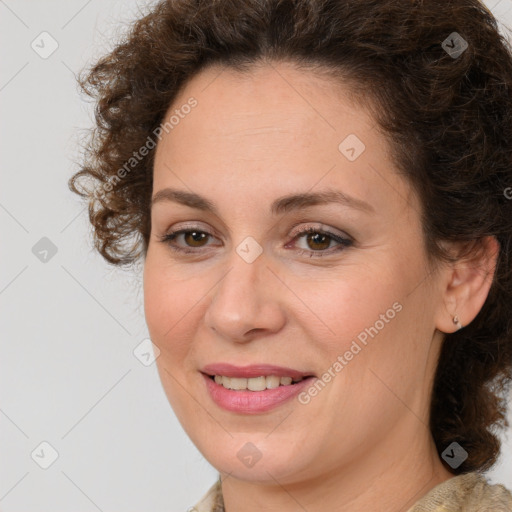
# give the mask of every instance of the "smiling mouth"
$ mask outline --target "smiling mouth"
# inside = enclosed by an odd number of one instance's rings
[[[217,384],[222,386],[227,389],[238,391],[263,391],[267,389],[274,389],[283,386],[291,386],[306,379],[313,377],[314,376],[306,376],[297,378],[293,378],[288,376],[279,376],[273,375],[248,378],[229,377],[220,375],[206,375]]]

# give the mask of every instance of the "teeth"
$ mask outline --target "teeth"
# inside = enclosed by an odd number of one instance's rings
[[[264,379],[266,379],[266,388],[268,389],[272,389],[276,388],[280,386],[280,377],[276,376],[268,376]]]
[[[244,379],[242,379],[246,381],[246,388],[252,391],[262,391],[266,389],[266,377],[262,376],[260,377]],[[239,380],[237,379],[231,379],[231,381],[235,380]],[[225,378],[226,377],[223,377],[223,383]]]
[[[223,376],[222,378],[222,382],[223,386],[229,385],[230,389],[237,390],[242,390],[246,389],[248,384],[246,378],[232,378],[228,379],[228,377]]]
[[[268,376],[263,376],[252,378],[232,378],[224,376],[216,375],[215,374],[214,379],[216,383],[228,389],[237,390],[241,390],[262,391],[266,389],[273,389],[278,387],[281,385],[289,385],[293,382],[299,382],[303,378],[293,379],[290,377]]]

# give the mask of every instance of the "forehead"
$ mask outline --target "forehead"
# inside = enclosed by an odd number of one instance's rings
[[[266,120],[280,122],[286,115],[293,115],[307,119],[313,124],[317,121],[322,121],[326,128],[335,129],[328,118],[334,106],[337,114],[344,113],[347,117],[356,114],[359,119],[374,124],[369,115],[352,100],[357,97],[352,88],[340,81],[329,77],[324,73],[320,74],[310,69],[300,69],[292,63],[281,62],[277,63],[258,64],[246,71],[242,72],[229,67],[211,66],[196,74],[183,88],[170,107],[169,111],[183,103],[193,94],[200,104],[225,112],[231,124],[264,115]],[[225,119],[221,112],[215,117],[219,121]],[[294,118],[291,123],[298,120]]]
[[[355,133],[375,147],[383,141],[374,140],[375,134],[368,134],[375,122],[366,111],[350,101],[347,87],[310,71],[300,70],[290,63],[274,63],[266,65],[259,65],[243,73],[228,67],[213,66],[201,71],[188,81],[170,106],[164,120],[172,118],[179,123],[174,124],[158,145],[156,158],[165,149],[181,160],[188,157],[195,158],[212,148],[230,150],[231,158],[236,158],[245,154],[249,159],[252,148],[257,150],[258,158],[266,157],[263,153],[275,156],[285,154],[309,147],[326,154],[331,159],[338,156],[338,145],[348,133]],[[192,99],[197,104],[192,110],[187,104]],[[261,143],[267,148],[266,152],[261,151]],[[190,152],[190,145],[194,145],[194,151]]]
[[[316,183],[331,187],[338,187],[346,193],[358,197],[366,196],[366,201],[381,200],[377,196],[387,187],[403,187],[403,183],[392,184],[396,177],[384,177],[393,167],[389,158],[387,142],[375,128],[375,121],[366,110],[354,103],[346,88],[330,79],[296,68],[289,64],[281,63],[256,67],[248,73],[240,73],[232,69],[217,66],[205,69],[191,79],[182,90],[168,110],[166,117],[179,115],[179,121],[159,142],[155,159],[154,189],[179,184],[207,196],[212,192],[222,199],[232,201],[234,195],[260,190],[266,186],[269,194],[268,200],[288,192],[309,190]],[[350,161],[339,149],[345,140],[359,140],[364,146],[364,151],[356,161]],[[193,108],[180,110],[192,97],[197,102]],[[400,194],[408,195],[404,188]]]

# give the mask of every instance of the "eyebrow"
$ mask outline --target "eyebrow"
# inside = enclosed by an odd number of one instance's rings
[[[283,214],[298,209],[316,205],[321,205],[331,203],[338,203],[348,207],[364,211],[368,213],[375,213],[374,208],[370,204],[351,196],[345,194],[337,190],[328,189],[324,191],[313,193],[300,193],[284,196],[276,199],[272,204],[270,210],[273,215]],[[204,211],[210,212],[220,217],[218,210],[212,202],[205,198],[195,193],[171,188],[164,188],[155,193],[151,200],[151,208],[157,203],[165,201],[177,202],[186,206]]]

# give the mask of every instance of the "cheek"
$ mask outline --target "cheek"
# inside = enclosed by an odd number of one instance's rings
[[[191,280],[181,280],[176,276],[176,271],[151,259],[147,259],[144,271],[144,305],[146,322],[152,340],[159,348],[165,360],[181,358],[185,354],[192,339],[189,330],[193,322],[197,321],[196,316],[201,297],[205,295],[197,288],[198,283]]]
[[[416,404],[416,395],[425,386],[424,379],[429,353],[429,325],[428,290],[418,284],[424,276],[421,266],[406,265],[404,260],[387,258],[382,266],[354,266],[335,278],[316,281],[312,293],[305,279],[302,288],[296,281],[294,289],[299,296],[305,297],[309,308],[320,318],[316,319],[309,311],[302,325],[309,330],[309,339],[313,340],[324,368],[323,380],[327,383],[321,399],[311,398],[312,409],[318,408],[319,415],[321,405],[333,411],[332,423],[342,425],[346,429],[361,429],[360,421],[383,426],[385,421],[390,421],[405,410],[397,396],[407,404]],[[346,416],[345,411],[358,411],[355,416]]]
[[[198,301],[204,294],[197,287],[198,283],[190,280],[181,280],[176,277],[176,271],[170,268],[164,263],[158,265],[155,258],[147,258],[144,270],[144,305],[146,322],[151,340],[160,349],[160,354],[156,361],[156,364],[165,393],[175,413],[183,424],[188,418],[198,417],[201,411],[195,400],[190,400],[190,395],[183,383],[188,381],[190,372],[195,373],[195,368],[187,364],[193,349],[195,327],[198,323],[199,305]]]
[[[387,329],[397,316],[397,309],[401,309],[405,289],[403,280],[397,279],[389,266],[378,268],[368,265],[359,267],[354,265],[318,278],[309,277],[302,280],[291,281],[290,286],[298,297],[302,299],[307,306],[299,316],[302,326],[308,330],[311,339],[322,345],[323,350],[335,357],[349,349],[352,341],[358,337],[363,341],[365,337],[369,337],[368,330],[374,333],[375,324],[379,332]],[[300,301],[295,301],[302,308]]]
[[[305,298],[308,308],[300,317],[301,327],[307,334],[324,372],[321,377],[328,390],[313,408],[319,406],[323,402],[331,405],[337,422],[350,425],[353,419],[345,417],[343,411],[359,411],[359,416],[368,419],[385,414],[393,396],[387,386],[405,398],[422,383],[418,376],[424,374],[429,343],[422,342],[429,334],[417,317],[425,313],[425,297],[421,287],[410,293],[418,281],[418,275],[398,259],[386,258],[383,265],[356,265],[344,268],[342,272],[319,280],[305,279],[301,282],[290,283],[297,295]]]

